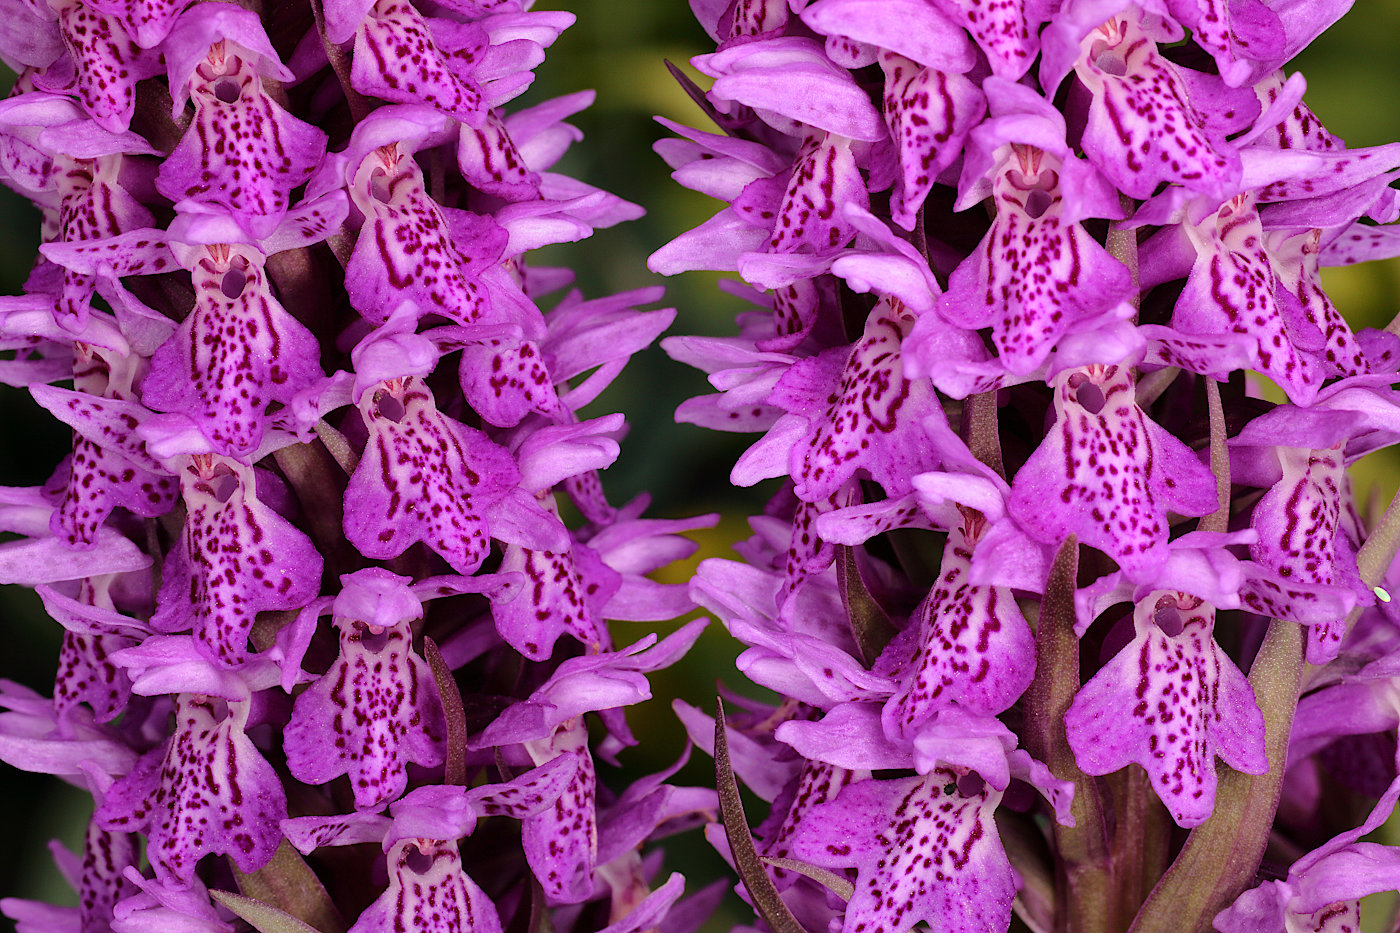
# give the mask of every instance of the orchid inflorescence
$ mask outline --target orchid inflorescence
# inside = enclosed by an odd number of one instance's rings
[[[772,930],[898,933],[924,923],[933,931],[1357,931],[1361,897],[1400,886],[1400,850],[1363,840],[1396,806],[1400,619],[1391,600],[1400,509],[1364,516],[1354,503],[1346,466],[1400,438],[1400,328],[1352,328],[1320,288],[1319,267],[1400,255],[1400,144],[1350,150],[1303,104],[1304,80],[1285,66],[1350,4],[1280,0],[694,0],[691,5],[718,49],[691,60],[710,88],[680,77],[713,125],[702,131],[672,122],[657,149],[682,185],[727,202],[721,211],[652,255],[654,272],[737,272],[725,289],[749,302],[734,337],[668,337],[667,352],[707,373],[716,392],[683,403],[677,419],[715,430],[761,433],[732,468],[736,485],[783,480],[735,560],[702,561],[691,591],[745,646],[738,669],[780,697],[775,705],[733,696],[728,718],[677,705],[694,741],[716,752],[725,824],[710,839],[735,864],[756,914]],[[771,808],[756,830],[746,825],[732,774]]]
[[[528,253],[640,215],[639,207],[551,169],[574,142],[588,92],[509,109],[572,16],[515,0],[288,0],[7,0],[0,55],[21,71],[0,112],[0,179],[42,210],[44,243],[21,296],[0,299],[1,375],[72,429],[73,451],[43,487],[0,489],[0,580],[33,586],[65,636],[52,697],[0,682],[0,760],[82,786],[95,802],[81,854],[54,847],[80,906],[0,900],[22,933],[519,931],[688,933],[702,923],[727,881],[687,898],[655,841],[696,825],[735,867],[758,924],[779,933],[946,931],[1324,933],[1359,930],[1361,898],[1400,887],[1400,850],[1366,840],[1400,800],[1400,617],[1392,601],[1400,512],[1356,505],[1348,465],[1400,439],[1400,327],[1354,328],[1321,290],[1319,268],[1400,255],[1400,144],[1350,150],[1303,104],[1304,80],[1285,65],[1350,5],[1333,0],[691,0],[717,50],[691,61],[710,87],[673,72],[713,124],[657,143],[678,182],[726,202],[715,216],[653,254],[654,272],[731,271],[726,289],[748,302],[736,337],[669,337],[667,352],[707,373],[717,393],[684,402],[678,420],[761,437],[733,465],[734,484],[781,483],[734,560],[705,559],[688,588],[648,577],[695,549],[683,536],[716,519],[645,519],[645,498],[614,507],[597,475],[618,457],[623,416],[582,412],[673,321],[657,287],[585,301],[568,270],[529,264]],[[777,702],[730,694],[714,715],[678,701],[680,723],[717,764],[715,789],[671,786],[676,768],[630,781],[598,779],[634,739],[622,710],[651,697],[648,676],[681,660],[705,622],[614,644],[609,622],[664,622],[703,606],[745,647],[738,669]],[[771,809],[751,828],[738,784]]]
[[[671,621],[692,607],[685,587],[646,576],[694,549],[681,534],[714,521],[644,519],[645,499],[610,505],[597,475],[618,456],[623,416],[582,412],[673,319],[655,287],[591,301],[570,289],[567,269],[529,264],[528,253],[640,215],[638,206],[550,169],[580,135],[566,120],[592,102],[586,91],[507,111],[572,16],[515,0],[337,0],[240,5],[222,0],[7,1],[0,55],[23,69],[0,111],[0,174],[43,211],[44,243],[21,296],[0,299],[3,381],[22,387],[73,431],[73,451],[43,487],[0,489],[0,580],[33,586],[65,634],[52,698],[6,682],[0,688],[0,759],[90,790],[95,804],[81,853],[54,850],[80,901],[69,909],[9,898],[0,907],[23,931],[371,931],[632,930],[693,928],[714,896],[674,909],[684,883],[642,845],[715,811],[715,791],[669,786],[670,771],[609,790],[596,771],[634,743],[622,710],[651,696],[646,676],[683,656],[705,622],[614,646],[608,621]]]

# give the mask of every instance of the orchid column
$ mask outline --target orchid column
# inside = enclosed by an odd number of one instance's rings
[[[1400,851],[1358,841],[1389,816],[1400,793],[1395,742],[1400,628],[1389,597],[1400,510],[1363,516],[1352,501],[1346,465],[1400,437],[1396,334],[1353,328],[1320,288],[1318,267],[1400,254],[1400,144],[1353,151],[1320,126],[1287,63],[1350,4],[1189,0],[1063,0],[985,4],[955,0],[716,0],[691,4],[719,49],[691,61],[710,88],[688,87],[714,126],[704,132],[663,121],[677,136],[656,146],[681,183],[727,202],[719,214],[653,254],[654,271],[727,270],[753,305],[733,338],[670,338],[670,355],[706,371],[718,393],[687,401],[677,419],[717,430],[762,433],[731,472],[736,485],[783,478],[738,561],[704,561],[691,590],[745,645],[740,671],[785,698],[774,708],[748,701],[726,721],[680,706],[693,739],[716,752],[725,827],[710,838],[739,870],[744,895],[773,930],[901,933],[922,922],[939,931],[1355,931],[1360,897],[1400,886]],[[731,775],[772,806],[753,841]]]
[[[708,522],[645,520],[645,501],[610,505],[597,475],[618,456],[623,416],[584,411],[630,359],[670,324],[656,288],[592,301],[567,290],[570,271],[530,265],[529,251],[640,215],[640,208],[549,169],[579,135],[565,120],[591,102],[587,92],[507,110],[572,15],[532,10],[521,0],[241,5],[225,2],[17,2],[9,4],[0,54],[24,70],[0,113],[2,179],[45,211],[44,245],[22,296],[0,299],[6,377],[73,429],[73,452],[44,487],[0,491],[1,580],[35,586],[66,637],[52,699],[6,683],[0,694],[0,759],[86,787],[95,803],[83,853],[55,852],[81,899],[76,910],[7,898],[0,907],[24,931],[232,931],[239,916],[261,930],[500,930],[504,927],[619,932],[687,924],[680,879],[640,852],[645,841],[714,810],[714,792],[669,787],[666,773],[610,791],[597,772],[633,743],[622,709],[650,697],[646,676],[683,656],[703,622],[614,648],[608,621],[669,621],[691,608],[684,587],[655,584],[646,575],[691,549],[680,534]]]

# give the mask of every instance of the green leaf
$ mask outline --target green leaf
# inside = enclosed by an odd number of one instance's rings
[[[854,548],[838,544],[836,564],[839,591],[862,660],[867,668],[872,665],[897,631],[880,605],[871,595],[862,578],[856,560]]]
[[[727,746],[727,730],[722,700],[717,699],[715,738],[716,777],[721,816],[736,867],[755,907],[774,933],[807,933],[782,900],[757,851],[747,822]]]
[[[792,871],[805,876],[822,885],[846,901],[850,900],[854,893],[854,884],[845,877],[829,870],[798,860],[786,858],[763,856],[761,861],[776,868]]]
[[[433,639],[424,636],[425,656],[432,671],[440,697],[446,721],[446,762],[443,783],[451,785],[466,785],[467,775],[465,749],[467,732],[463,702],[456,680]]]
[[[322,933],[311,926],[283,911],[255,899],[224,891],[212,890],[208,892],[212,898],[230,909],[233,913],[250,924],[261,933]]]
[[[254,903],[260,903],[301,923],[305,928],[318,930],[322,933],[344,933],[345,927],[339,913],[320,880],[298,852],[284,838],[269,863],[252,873],[244,873],[230,862],[234,877],[243,896]]]

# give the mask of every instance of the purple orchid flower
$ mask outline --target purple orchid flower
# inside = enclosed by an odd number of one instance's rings
[[[517,915],[580,933],[692,928],[714,894],[681,903],[682,877],[661,875],[652,840],[711,817],[715,794],[668,785],[674,770],[599,792],[593,769],[633,743],[621,707],[649,698],[643,672],[674,663],[696,639],[698,622],[653,648],[612,649],[611,622],[667,622],[692,610],[686,586],[650,577],[694,548],[682,535],[714,519],[644,518],[645,497],[615,508],[598,474],[618,457],[625,419],[590,407],[629,361],[672,322],[655,287],[592,300],[571,289],[572,272],[538,265],[532,251],[641,215],[641,208],[561,172],[557,163],[582,135],[566,121],[594,99],[584,91],[508,111],[573,14],[530,10],[528,0],[350,0],[257,10],[215,0],[13,0],[0,35],[0,55],[26,71],[0,109],[0,181],[31,198],[44,214],[43,246],[22,296],[0,299],[0,381],[23,388],[74,432],[72,453],[41,488],[0,488],[0,581],[33,585],[64,634],[52,699],[0,685],[0,759],[86,787],[97,805],[81,863],[59,854],[83,904],[71,911],[6,897],[0,907],[24,929],[230,932],[252,915],[323,932],[358,914],[357,932],[386,926],[499,931]],[[482,744],[490,713],[571,709],[530,735],[503,724]],[[302,860],[319,846],[357,840],[383,843]],[[255,877],[270,886],[233,895],[234,879]],[[469,838],[478,816],[494,816],[492,832]],[[603,720],[607,735],[590,738],[587,713]],[[552,855],[565,826],[578,833]]]

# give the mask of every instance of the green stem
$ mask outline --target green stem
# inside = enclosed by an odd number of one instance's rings
[[[964,403],[962,431],[970,450],[977,459],[995,471],[1002,479],[1006,478],[1000,441],[996,389],[968,397]]]
[[[1231,509],[1230,493],[1231,477],[1225,418],[1218,383],[1208,377],[1204,377],[1208,404],[1210,431],[1210,467],[1217,480],[1217,497],[1218,507],[1215,512],[1201,519],[1197,530],[1219,532],[1227,531]]]
[[[1151,786],[1150,777],[1138,765],[1131,765],[1119,773],[1118,819],[1112,841],[1111,851],[1118,896],[1116,929],[1126,929],[1152,889],[1168,868],[1172,825],[1169,816]]]
[[[1058,872],[1065,878],[1054,905],[1054,929],[1059,933],[1112,933],[1115,910],[1114,874],[1096,781],[1079,769],[1065,735],[1064,716],[1081,685],[1079,671],[1079,644],[1073,628],[1075,619],[1074,599],[1078,560],[1078,543],[1072,535],[1059,549],[1051,568],[1036,627],[1037,670],[1026,696],[1025,748],[1044,763],[1057,778],[1074,782],[1072,809],[1074,827],[1053,826]]]

